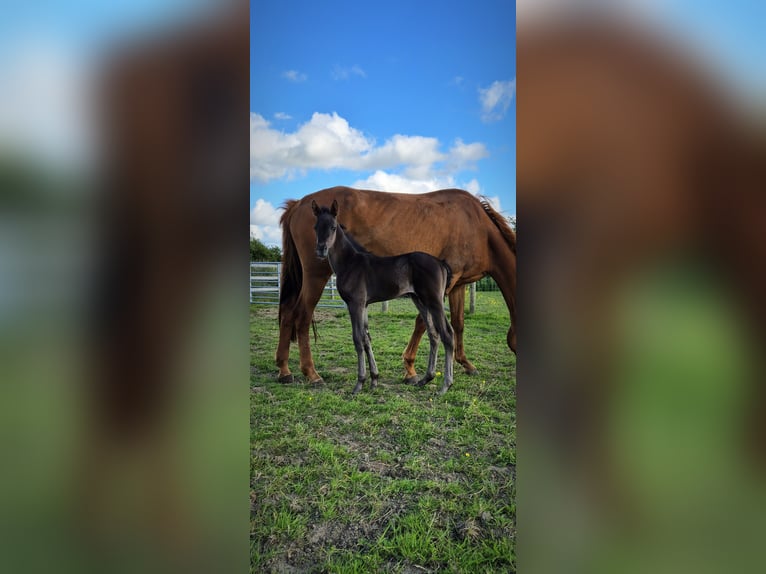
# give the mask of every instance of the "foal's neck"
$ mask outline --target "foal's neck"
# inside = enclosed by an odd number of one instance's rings
[[[358,252],[355,248],[340,225],[338,223],[335,239],[329,253],[331,260],[331,266],[336,274],[343,273],[346,263]]]

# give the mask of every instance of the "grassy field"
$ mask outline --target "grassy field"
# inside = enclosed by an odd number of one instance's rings
[[[415,307],[409,300],[392,301],[386,314],[378,303],[370,308],[370,333],[381,376],[377,390],[370,392],[368,383],[357,397],[351,395],[356,376],[356,359],[347,312],[333,309],[316,310],[319,339],[312,346],[316,365],[326,384],[316,387],[301,382],[286,386],[277,383],[274,360],[278,331],[276,306],[250,306],[251,376],[251,571],[256,572],[327,572],[336,573],[515,572],[515,358],[505,344],[509,315],[499,293],[478,293],[476,314],[466,316],[466,352],[481,374],[469,377],[457,364],[455,382],[443,398],[436,395],[442,376],[422,389],[402,384],[401,355],[414,325]],[[415,367],[423,374],[428,346],[425,338]],[[297,348],[293,344],[290,368],[299,376]],[[443,368],[443,351],[440,347],[439,374]]]

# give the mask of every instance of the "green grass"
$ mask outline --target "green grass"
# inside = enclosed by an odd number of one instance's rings
[[[478,293],[476,314],[466,316],[465,352],[481,373],[470,377],[456,364],[455,382],[443,398],[436,395],[442,376],[423,388],[404,385],[401,355],[414,326],[415,308],[407,299],[391,302],[388,313],[381,313],[379,304],[370,307],[370,332],[381,375],[379,387],[371,392],[367,383],[358,396],[351,395],[356,376],[356,359],[348,316],[344,311],[326,308],[315,313],[320,338],[312,346],[316,367],[326,384],[317,387],[306,384],[299,372],[297,347],[292,347],[291,366],[301,383],[279,385],[274,360],[278,331],[275,307],[251,306],[251,568],[253,572],[501,572],[515,571],[515,358],[505,345],[509,315],[499,293]],[[424,372],[428,343],[422,346],[416,365],[419,373]],[[443,371],[442,348],[437,370]]]

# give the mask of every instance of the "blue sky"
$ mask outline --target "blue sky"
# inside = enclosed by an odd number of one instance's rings
[[[505,214],[515,214],[515,113],[516,109],[515,10],[543,10],[554,4],[571,5],[576,0],[469,0],[364,2],[251,0],[250,221],[269,243],[278,244],[277,209],[281,202],[331,185],[344,184],[417,192],[454,185],[495,197]],[[122,37],[133,38],[150,30],[161,35],[163,25],[177,26],[180,19],[200,16],[192,7],[220,7],[220,0],[135,0],[127,2],[31,0],[9,2],[0,21],[0,150],[11,148],[57,163],[85,161],[97,154],[90,135],[95,107],[89,97],[98,56]],[[766,3],[761,0],[732,0],[724,4],[710,0],[626,0],[622,3],[662,23],[670,35],[692,45],[694,51],[714,68],[724,88],[762,105],[766,89],[766,35]]]
[[[348,185],[389,191],[422,192],[447,187],[459,187],[490,196],[506,215],[515,214],[515,108],[515,3],[511,1],[452,1],[327,2],[251,0],[251,61],[250,134],[251,147],[250,212],[251,233],[269,244],[279,244],[278,208],[285,199],[296,198],[332,185]]]

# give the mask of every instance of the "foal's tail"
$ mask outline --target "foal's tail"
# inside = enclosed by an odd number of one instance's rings
[[[282,206],[285,210],[280,219],[280,224],[282,228],[282,257],[281,286],[279,302],[279,317],[280,325],[284,309],[294,306],[301,291],[303,274],[302,267],[295,243],[290,230],[290,222],[298,202],[297,200],[286,200]],[[297,340],[297,333],[294,320],[291,325],[291,332],[290,337],[293,342]]]

